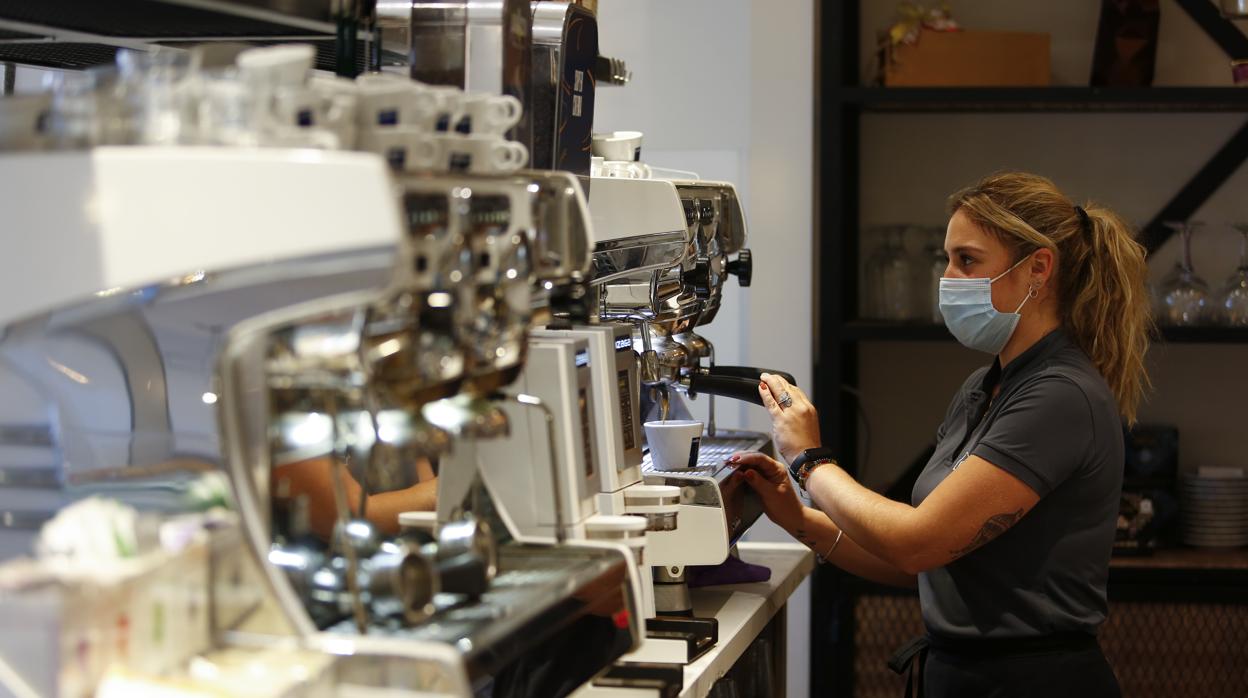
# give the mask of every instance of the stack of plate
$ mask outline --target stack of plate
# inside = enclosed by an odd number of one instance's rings
[[[1186,544],[1201,547],[1236,547],[1248,545],[1248,478],[1241,469],[1203,469],[1197,473],[1189,475],[1181,480],[1180,491],[1182,512],[1182,537]]]

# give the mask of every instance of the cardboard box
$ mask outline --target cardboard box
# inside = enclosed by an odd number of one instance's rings
[[[1050,85],[1050,38],[1048,34],[1012,32],[980,31],[939,32],[924,29],[915,45],[903,44],[893,47],[887,52],[883,81],[886,86],[1045,86]]]

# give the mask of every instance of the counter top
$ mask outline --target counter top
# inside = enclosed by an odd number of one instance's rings
[[[701,698],[708,694],[713,684],[729,670],[814,568],[814,555],[804,546],[797,543],[745,543],[737,544],[740,558],[750,563],[764,565],[771,569],[773,575],[767,582],[698,588],[691,591],[695,617],[715,617],[718,621],[718,642],[714,648],[684,668],[684,685],[679,698]]]

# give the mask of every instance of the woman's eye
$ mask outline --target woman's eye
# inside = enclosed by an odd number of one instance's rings
[[[972,257],[965,255],[960,255],[959,258],[960,263],[965,267],[971,265],[975,261]]]

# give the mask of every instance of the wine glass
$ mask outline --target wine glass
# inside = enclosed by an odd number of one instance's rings
[[[1194,272],[1191,256],[1191,240],[1194,232],[1204,224],[1196,222],[1168,222],[1164,224],[1181,235],[1183,247],[1182,258],[1160,284],[1159,293],[1159,319],[1162,324],[1187,327],[1203,325],[1207,320],[1213,303],[1208,284]]]
[[[1248,223],[1238,223],[1233,226],[1241,235],[1240,256],[1238,268],[1228,280],[1217,302],[1220,323],[1235,327],[1248,327]]]
[[[868,232],[883,236],[883,243],[866,262],[867,300],[866,308],[868,316],[874,319],[894,321],[905,321],[911,317],[912,289],[912,273],[904,245],[904,236],[907,226],[901,225],[873,226]]]

